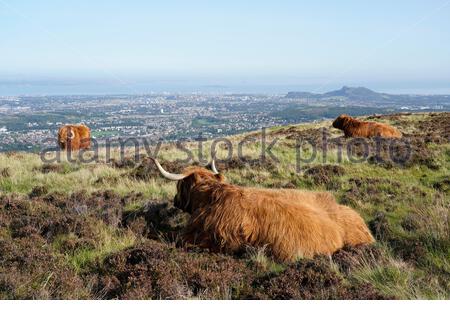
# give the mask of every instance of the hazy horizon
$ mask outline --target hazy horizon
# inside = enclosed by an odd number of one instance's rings
[[[421,84],[405,82],[402,86],[395,87],[389,84],[361,82],[357,83],[347,82],[323,85],[313,82],[309,84],[269,83],[263,83],[256,81],[204,81],[196,79],[185,79],[168,81],[160,80],[133,80],[111,81],[104,79],[53,79],[43,78],[30,80],[10,79],[5,80],[0,79],[0,96],[24,96],[57,95],[103,95],[128,94],[175,93],[185,94],[192,93],[218,94],[235,93],[262,94],[285,94],[290,91],[304,91],[316,93],[322,93],[339,89],[344,86],[355,87],[365,87],[377,92],[393,94],[445,95],[450,94],[450,86],[445,87],[438,84],[428,83],[428,87],[422,87]]]

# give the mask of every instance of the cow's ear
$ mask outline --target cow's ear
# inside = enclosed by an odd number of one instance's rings
[[[218,181],[222,182],[226,179],[225,178],[221,173],[219,173],[215,175],[215,177]]]

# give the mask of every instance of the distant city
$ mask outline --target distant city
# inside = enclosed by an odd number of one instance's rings
[[[93,137],[102,145],[107,139],[114,140],[131,137],[144,138],[154,141],[160,140],[169,141],[180,139],[193,140],[201,135],[206,138],[218,137],[280,125],[331,119],[342,113],[356,115],[381,114],[399,112],[450,111],[450,95],[396,95],[379,93],[362,87],[344,87],[340,89],[322,94],[303,92],[290,92],[286,94],[175,94],[123,95],[81,95],[59,96],[26,96],[0,97],[0,152],[25,150],[35,151],[55,145],[50,139],[55,139],[59,126],[69,123],[84,123],[91,128]]]

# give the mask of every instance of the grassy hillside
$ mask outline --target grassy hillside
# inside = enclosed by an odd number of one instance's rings
[[[230,161],[219,163],[218,167],[230,182],[243,186],[251,186],[329,191],[342,203],[353,207],[364,217],[377,240],[375,246],[343,249],[332,256],[301,260],[290,264],[280,264],[266,255],[263,249],[251,248],[236,256],[214,254],[195,248],[184,248],[179,237],[190,215],[173,207],[171,202],[176,191],[174,183],[161,178],[151,162],[145,159],[145,149],[138,150],[144,157],[135,162],[133,149],[128,149],[124,159],[120,159],[118,149],[112,151],[113,162],[108,163],[103,149],[97,162],[88,164],[64,162],[51,164],[44,164],[38,155],[26,153],[0,153],[0,299],[31,298],[93,298],[106,299],[119,298],[158,299],[162,298],[215,299],[221,298],[288,299],[360,299],[383,298],[418,299],[450,299],[450,113],[433,114],[403,114],[367,118],[395,125],[405,134],[400,144],[391,145],[394,155],[410,151],[410,156],[400,163],[388,155],[390,141],[381,142],[379,155],[374,157],[377,141],[365,140],[370,150],[366,161],[356,161],[364,152],[362,145],[356,143],[347,154],[348,140],[342,139],[340,131],[330,128],[330,122],[315,123],[269,129],[266,143],[278,139],[272,150],[278,161],[268,156],[261,160],[261,133],[257,132],[231,137],[233,155]],[[185,166],[186,153],[172,145],[163,145],[157,157],[169,171],[180,172]],[[307,139],[299,158],[309,160],[315,151],[314,161],[297,161],[296,144]],[[237,158],[237,144],[245,138],[250,139],[243,147],[244,160]],[[218,144],[218,157],[223,159],[231,148]],[[208,159],[210,142],[202,147],[202,154]],[[197,156],[197,143],[185,144]],[[328,140],[327,150],[321,145],[324,137]],[[310,146],[311,141],[319,145],[314,152]],[[341,145],[343,150],[341,160],[338,151]]]

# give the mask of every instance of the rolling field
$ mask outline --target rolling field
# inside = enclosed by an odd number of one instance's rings
[[[216,143],[217,157],[228,161],[218,161],[218,168],[231,183],[246,186],[305,189],[331,192],[339,202],[355,209],[363,216],[377,241],[373,246],[341,249],[331,257],[320,256],[289,263],[276,262],[261,248],[247,248],[237,255],[217,254],[183,245],[181,235],[190,215],[174,207],[172,201],[176,191],[175,183],[163,179],[146,155],[146,150],[139,148],[140,160],[135,159],[134,148],[127,149],[123,158],[117,148],[111,150],[112,161],[107,161],[105,150],[101,149],[96,162],[67,161],[67,155],[62,153],[63,162],[45,164],[36,153],[0,153],[0,299],[450,299],[450,113],[425,113],[376,116],[362,118],[392,124],[405,135],[400,141],[344,140],[341,132],[330,127],[331,121],[267,129],[264,140],[260,131],[229,137],[229,144]],[[183,160],[188,154],[173,144],[161,145],[157,158],[168,171],[179,173],[188,165]],[[198,143],[186,143],[185,147],[191,151],[195,165],[199,153],[205,157],[205,166],[210,159],[211,141],[199,148]],[[261,158],[261,149],[274,141],[272,151]],[[243,157],[237,157],[240,144]]]

